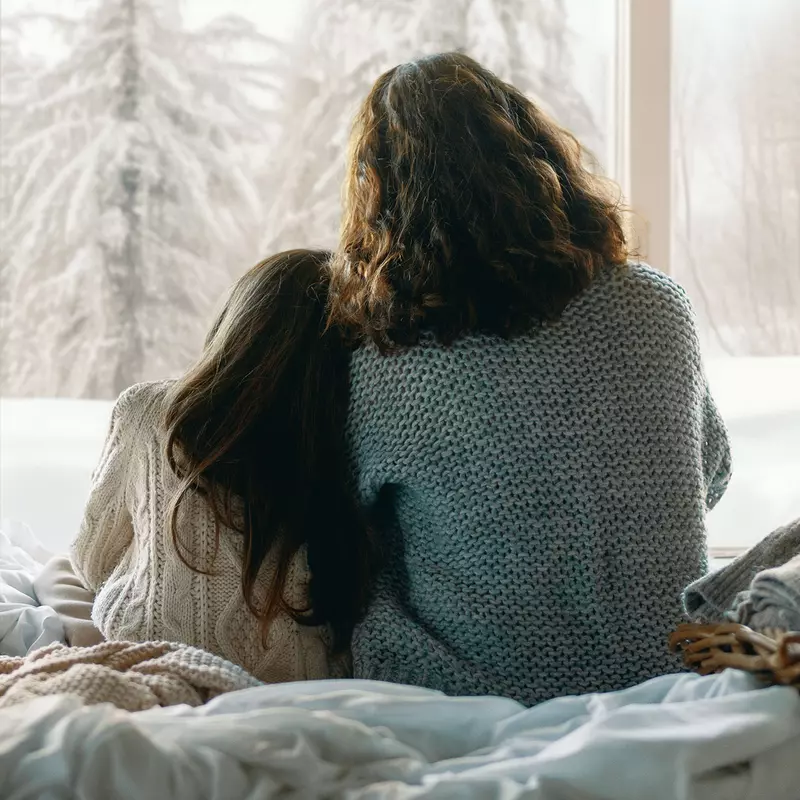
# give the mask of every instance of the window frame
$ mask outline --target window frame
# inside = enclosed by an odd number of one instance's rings
[[[614,124],[613,139],[609,151],[609,173],[620,186],[637,255],[668,275],[671,270],[672,203],[672,28],[672,0],[616,0],[616,45],[612,104]],[[746,551],[748,547],[717,545],[709,548],[710,559],[728,561]]]
[[[638,255],[663,272],[670,273],[671,243],[671,164],[672,158],[671,109],[672,1],[666,0],[617,0],[616,9],[617,37],[614,70],[614,109],[615,129],[610,171],[620,186],[624,202],[629,210],[629,224],[634,237],[633,245]]]

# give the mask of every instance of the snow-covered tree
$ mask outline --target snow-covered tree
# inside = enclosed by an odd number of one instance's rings
[[[354,113],[379,74],[404,60],[443,51],[460,50],[470,54],[543,105],[594,148],[600,141],[591,113],[571,81],[570,37],[563,0],[384,0],[310,0],[290,49],[279,119],[282,139],[266,178],[273,191],[264,243],[267,251],[290,246],[334,246],[340,217],[340,195],[347,139]]]
[[[524,92],[550,113],[563,125],[573,131],[592,152],[600,153],[602,143],[597,124],[584,97],[573,87],[573,47],[577,40],[570,29],[565,0],[491,0],[491,2],[469,2],[467,41],[467,52]]]
[[[273,124],[257,93],[274,91],[273,46],[243,19],[223,18],[196,32],[181,27],[178,0],[99,0],[79,19],[29,14],[7,23],[12,36],[33,20],[50,25],[63,39],[66,55],[5,80],[2,100],[4,209],[7,255],[3,265],[8,314],[3,370],[3,393],[111,397],[135,381],[175,373],[196,354],[211,308],[235,272],[257,257],[262,205],[252,167],[254,157],[267,147]],[[233,59],[231,52],[249,47],[249,62]]]
[[[14,139],[13,131],[19,115],[11,110],[7,101],[0,104],[0,202],[0,300],[0,395],[7,393],[7,377],[13,364],[13,356],[10,345],[17,339],[11,327],[12,294],[11,289],[11,244],[7,224],[15,195],[21,184],[22,175],[17,171],[8,169],[7,155]],[[19,36],[13,25],[7,25],[5,20],[0,32],[0,97],[4,100],[20,96],[20,88],[29,74],[39,66],[36,60],[24,52]]]

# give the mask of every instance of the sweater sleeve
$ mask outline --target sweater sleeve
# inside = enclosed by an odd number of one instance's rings
[[[731,457],[730,444],[727,429],[715,404],[709,388],[706,382],[702,413],[703,436],[702,451],[703,469],[706,487],[706,509],[711,511],[726,491],[731,475]]]
[[[133,387],[122,394],[113,408],[110,428],[99,463],[93,474],[91,487],[80,529],[71,549],[71,559],[76,575],[87,589],[96,593],[109,577],[133,541],[132,517],[128,503],[128,485],[135,429],[132,418],[132,403]]]
[[[94,595],[82,585],[76,576],[68,558],[57,555],[48,562],[34,580],[34,589],[40,604],[51,607],[58,615],[64,626],[67,642],[72,646],[90,646],[103,642],[103,636],[92,622],[91,617]]]
[[[700,454],[705,506],[707,511],[712,510],[726,491],[731,474],[731,454],[727,429],[713,399],[704,368],[696,313],[686,290],[673,280],[645,264],[635,263],[630,266],[630,273],[633,277],[630,291],[639,293],[640,301],[646,301],[646,306],[642,305],[640,317],[643,333],[660,335],[659,345],[664,347],[682,368],[690,368],[693,373],[693,386],[697,393],[693,397],[695,412],[693,434],[699,437],[701,448]],[[658,319],[658,324],[654,326],[653,319]]]

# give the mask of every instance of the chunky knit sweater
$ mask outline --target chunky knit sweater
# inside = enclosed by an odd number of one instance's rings
[[[182,506],[177,525],[179,539],[191,554],[190,561],[211,574],[194,572],[180,559],[167,526],[170,502],[179,484],[165,457],[165,433],[162,423],[163,401],[170,382],[138,384],[122,394],[113,409],[111,427],[93,482],[82,525],[71,554],[75,572],[85,586],[96,593],[92,619],[107,639],[143,642],[158,640],[178,642],[206,650],[238,665],[260,680],[271,682],[326,678],[329,672],[324,630],[300,626],[285,614],[274,621],[265,647],[257,621],[246,605],[241,588],[242,538],[222,526],[217,557],[212,563],[215,541],[214,519],[206,501],[198,495],[189,495]],[[286,597],[297,608],[307,601],[307,570],[304,553],[299,554],[288,575]],[[263,598],[276,565],[268,558],[259,576],[256,598]]]
[[[422,685],[452,694],[497,694],[532,704],[558,695],[619,689],[680,667],[667,650],[667,635],[682,618],[681,590],[707,570],[705,515],[725,491],[730,467],[728,439],[704,377],[692,308],[683,290],[665,275],[641,264],[607,270],[570,304],[560,321],[511,340],[479,336],[465,338],[446,348],[428,340],[399,354],[383,356],[367,345],[353,355],[348,430],[353,477],[361,503],[371,514],[386,561],[367,615],[353,637],[355,677]]]

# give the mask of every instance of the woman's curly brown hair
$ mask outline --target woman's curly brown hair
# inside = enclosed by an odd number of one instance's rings
[[[619,204],[602,180],[584,166],[581,144],[514,88],[462,53],[443,53],[393,68],[378,79],[358,114],[352,135],[341,242],[331,262],[330,320],[387,349],[417,342],[421,331],[430,331],[445,344],[470,331],[509,336],[527,331],[543,321],[557,319],[567,304],[589,283],[602,265],[624,263],[627,254]]]

